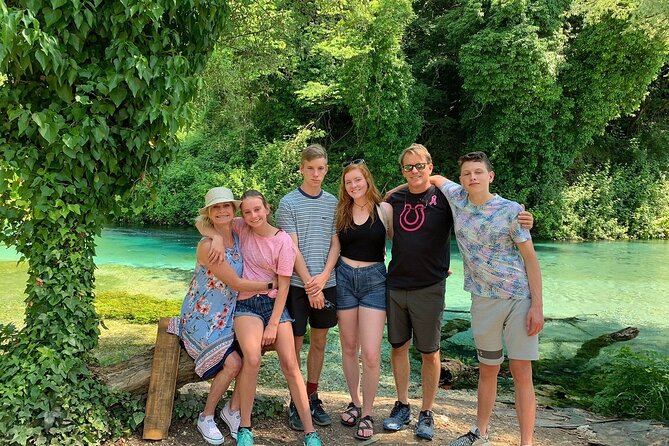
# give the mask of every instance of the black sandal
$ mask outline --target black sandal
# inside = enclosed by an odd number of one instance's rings
[[[374,434],[373,421],[372,417],[368,415],[364,417],[359,420],[357,430],[354,436],[356,439],[363,440],[368,440],[373,437]],[[361,431],[371,431],[371,434],[365,435],[361,434]]]
[[[356,425],[361,415],[361,407],[355,406],[353,402],[350,402],[345,411],[341,414],[342,418],[344,415],[348,416],[347,421],[340,417],[341,424],[345,425],[350,427]]]

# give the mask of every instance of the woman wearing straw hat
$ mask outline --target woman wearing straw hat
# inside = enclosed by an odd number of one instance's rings
[[[216,445],[223,444],[224,438],[214,420],[216,406],[241,368],[242,364],[233,330],[233,320],[237,299],[237,291],[256,291],[274,288],[272,282],[241,279],[242,269],[242,260],[239,237],[232,232],[232,223],[241,201],[234,199],[232,192],[223,186],[209,189],[205,197],[205,206],[201,208],[197,223],[208,227],[220,237],[225,247],[225,262],[213,262],[207,257],[212,239],[204,238],[198,243],[195,271],[183,303],[180,317],[171,319],[168,331],[179,336],[187,352],[194,360],[196,373],[204,379],[213,379],[204,409],[198,418],[197,428],[208,443]],[[236,438],[240,420],[239,397],[234,392],[232,400],[226,403],[219,415],[229,427],[232,436]]]
[[[243,194],[241,206],[242,218],[233,220],[233,232],[239,235],[245,262],[243,277],[253,280],[267,281],[277,275],[277,288],[260,292],[240,292],[236,310],[234,325],[243,355],[243,371],[237,379],[235,391],[239,393],[241,418],[237,441],[237,446],[253,446],[254,440],[251,425],[251,415],[257,383],[257,377],[261,362],[263,348],[273,345],[276,351],[293,400],[304,425],[303,446],[321,446],[321,441],[313,426],[306,389],[298,364],[293,338],[292,320],[285,306],[297,252],[291,237],[285,232],[271,225],[268,221],[270,207],[264,196],[256,190],[248,190]],[[196,224],[203,235],[212,236],[218,242],[219,236],[200,224]]]

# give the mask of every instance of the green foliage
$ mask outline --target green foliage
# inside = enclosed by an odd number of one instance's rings
[[[244,172],[238,172],[240,181],[252,187],[254,183],[264,193],[266,198],[276,211],[280,198],[301,183],[302,177],[298,170],[300,162],[300,152],[312,138],[319,137],[321,133],[304,127],[293,138],[274,142],[265,146],[263,150],[259,152],[258,158],[250,170],[251,183],[249,183],[249,175],[244,175]]]
[[[286,403],[284,399],[278,396],[268,395],[261,395],[256,396],[254,400],[253,416],[257,419],[267,419],[274,418],[286,412]]]
[[[0,364],[0,431],[7,433],[10,444],[94,444],[142,421],[129,400],[115,396],[92,378],[84,363],[84,355],[97,345],[99,319],[93,307],[95,237],[108,217],[141,205],[146,195],[135,192],[148,185],[172,155],[177,132],[190,116],[188,105],[198,86],[194,75],[201,71],[224,26],[228,11],[226,1],[147,1],[101,2],[23,0],[0,4],[0,72],[7,76],[0,91],[0,137],[0,200],[0,240],[13,246],[29,261],[25,325]]]
[[[3,357],[3,378],[0,382],[0,429],[3,433],[5,444],[33,445],[46,444],[75,445],[96,444],[107,438],[116,438],[128,434],[139,426],[144,419],[143,404],[127,394],[113,393],[104,385],[95,381],[81,359],[71,356],[64,359],[60,353],[47,346],[34,348],[29,355],[8,354]]]
[[[196,420],[205,404],[206,400],[206,394],[189,389],[187,392],[178,392],[174,404],[172,414],[172,419],[185,419]]]
[[[669,103],[669,85],[666,66],[662,75],[651,85],[650,94],[643,102],[639,112],[632,116],[621,118],[611,123],[606,134],[595,138],[594,143],[587,147],[569,170],[567,177],[572,184],[562,191],[562,199],[555,204],[560,221],[555,224],[559,229],[553,234],[557,238],[565,239],[594,238],[666,238],[669,228],[669,196],[666,192],[667,176],[669,169],[669,152],[665,149],[669,143],[667,103]]]
[[[566,240],[589,239],[617,239],[626,237],[626,230],[618,220],[619,212],[619,198],[616,194],[616,185],[621,179],[619,174],[611,175],[609,165],[599,169],[595,166],[589,166],[593,171],[587,171],[578,177],[577,182],[564,190],[562,199],[563,205],[563,212],[562,223],[556,238]]]
[[[161,317],[178,316],[180,313],[181,302],[173,299],[161,299],[151,296],[140,294],[131,294],[124,292],[102,292],[96,294],[95,301],[95,305],[98,315],[104,319],[126,320],[131,322],[143,324],[150,324],[157,323]]]
[[[635,112],[666,59],[668,42],[662,32],[656,32],[651,24],[669,17],[655,7],[653,14],[644,12],[645,2],[572,2],[564,0],[521,0],[482,2],[475,0],[416,2],[417,20],[412,28],[408,44],[410,60],[426,99],[425,124],[422,135],[437,161],[453,163],[460,153],[472,150],[488,151],[496,171],[495,191],[509,198],[525,203],[537,217],[536,234],[553,238],[561,229],[561,190],[574,179],[566,176],[611,121]]]
[[[377,181],[382,188],[396,181],[398,168],[396,161],[397,154],[415,140],[421,125],[414,89],[414,80],[401,47],[401,41],[407,27],[414,16],[410,0],[381,0],[370,2],[353,2],[332,31],[331,36],[317,45],[317,49],[342,63],[333,84],[326,91],[335,90],[341,93],[342,100],[352,118],[356,136],[353,150],[361,153],[374,170]]]
[[[667,422],[669,417],[669,358],[663,357],[654,352],[635,352],[627,348],[622,348],[609,364],[605,365],[594,381],[600,383],[601,388],[593,398],[593,409],[606,415],[651,419]]]
[[[234,143],[231,139],[225,137],[218,140],[215,147],[208,145],[200,132],[186,139],[179,153],[182,161],[168,165],[157,187],[156,202],[138,217],[130,217],[126,220],[165,225],[192,225],[200,207],[206,191],[212,187],[224,185],[232,190],[235,196],[239,197],[247,189],[254,188],[263,192],[273,209],[277,209],[280,197],[301,183],[301,177],[298,170],[300,159],[300,151],[311,138],[317,137],[322,133],[304,128],[291,138],[268,143],[259,142],[251,146],[250,150],[257,151],[258,155],[255,161],[246,167],[242,164],[235,166],[233,161],[229,161],[221,154],[227,149],[217,146],[225,142]]]
[[[400,178],[396,164],[396,154],[415,139],[421,125],[413,79],[401,48],[401,40],[412,17],[411,2],[404,0],[353,2],[280,3],[273,0],[258,2],[235,2],[231,4],[233,20],[223,39],[226,45],[217,48],[202,77],[205,88],[195,103],[197,121],[185,139],[178,161],[167,168],[157,188],[155,206],[133,220],[147,223],[170,224],[192,224],[199,202],[193,197],[201,197],[209,187],[224,184],[238,194],[251,186],[265,192],[274,208],[280,197],[302,181],[297,170],[300,149],[312,141],[324,142],[328,149],[332,170],[326,181],[326,189],[337,190],[339,170],[335,167],[342,161],[363,157],[374,167],[378,182],[394,186]]]
[[[173,419],[189,420],[196,421],[206,402],[207,394],[190,389],[185,392],[180,392],[175,400],[173,410]],[[252,413],[252,418],[257,420],[273,418],[285,412],[286,403],[282,397],[270,395],[264,395],[260,394],[255,396]],[[217,414],[223,406],[223,398],[216,409]],[[231,397],[230,391],[227,398]]]
[[[17,331],[15,325],[11,323],[7,324],[0,324],[0,355],[8,349],[10,345],[15,343],[17,338]]]

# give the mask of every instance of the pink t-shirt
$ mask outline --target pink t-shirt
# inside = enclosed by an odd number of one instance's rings
[[[259,236],[238,217],[233,223],[233,231],[239,234],[243,264],[242,278],[270,283],[276,275],[291,277],[297,253],[295,245],[291,237],[285,231],[279,231],[276,235],[267,237]],[[278,290],[274,289],[261,292],[240,292],[237,300],[244,300],[258,294],[265,294],[272,298],[276,297]]]

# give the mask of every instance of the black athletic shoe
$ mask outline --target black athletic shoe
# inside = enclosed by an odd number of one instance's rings
[[[417,423],[415,432],[418,437],[429,440],[432,440],[434,435],[434,423],[433,412],[429,410],[419,412],[419,418]]]
[[[291,399],[288,409],[288,423],[290,428],[297,431],[303,431],[304,429],[303,425],[299,416],[297,409],[292,400]]]
[[[398,431],[405,425],[410,423],[412,419],[411,410],[409,404],[404,404],[397,400],[388,418],[384,419],[383,426],[385,430],[392,431]]]
[[[318,397],[317,392],[313,392],[309,397],[309,402],[313,423],[319,426],[327,426],[331,424],[332,420],[330,416],[324,410],[322,406],[322,401]]]

